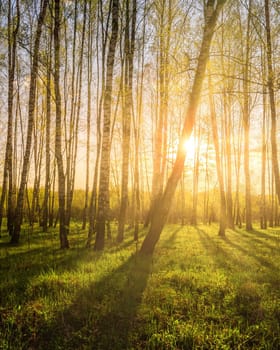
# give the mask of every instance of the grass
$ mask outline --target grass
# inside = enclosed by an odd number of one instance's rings
[[[196,227],[173,225],[167,226],[152,258],[136,255],[136,245],[129,236],[120,247],[110,243],[102,254],[84,247],[86,232],[80,230],[78,224],[72,227],[70,238],[71,249],[62,252],[58,247],[58,235],[55,230],[45,234],[35,230],[31,233],[27,228],[23,235],[21,244],[16,247],[9,247],[7,235],[0,239],[0,349],[103,349],[280,349],[280,229],[271,229],[260,231],[228,230],[226,239],[217,237],[217,227],[200,225]]]

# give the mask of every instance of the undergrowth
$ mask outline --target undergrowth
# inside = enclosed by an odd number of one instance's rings
[[[58,248],[58,234],[55,230],[45,233],[27,228],[22,234],[21,244],[15,247],[8,244],[8,236],[2,236],[0,243],[1,250],[0,257],[0,349],[47,349],[219,349],[280,349],[280,231],[275,229],[249,232],[242,230],[228,230],[225,239],[217,237],[217,226],[199,226],[195,227],[174,225],[166,226],[153,257],[143,257],[137,254],[141,241],[137,245],[128,231],[125,243],[118,246],[112,240],[101,254],[85,248],[86,232],[80,230],[78,223],[73,226],[69,237],[71,249],[63,251]]]

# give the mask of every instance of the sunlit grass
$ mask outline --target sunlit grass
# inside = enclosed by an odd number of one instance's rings
[[[31,232],[26,229],[20,247],[9,247],[6,243],[9,237],[5,236],[1,238],[0,335],[0,349],[7,349],[279,349],[280,339],[280,231],[276,229],[248,233],[244,230],[228,231],[226,239],[218,238],[216,226],[189,226],[169,225],[164,232],[152,258],[143,257],[134,254],[138,248],[130,235],[120,247],[110,242],[103,253],[84,248],[87,232],[79,230],[79,223],[73,225],[70,237],[71,249],[63,251],[58,248],[58,235],[56,229],[44,234],[37,231]]]

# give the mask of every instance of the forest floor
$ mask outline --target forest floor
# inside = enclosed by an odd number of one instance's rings
[[[166,227],[152,257],[144,257],[137,255],[144,233],[136,246],[128,231],[126,240],[121,245],[109,244],[103,253],[85,248],[86,231],[81,231],[79,223],[73,225],[69,237],[71,248],[65,251],[60,250],[57,230],[44,233],[26,228],[19,246],[13,247],[8,244],[9,237],[4,234],[0,240],[0,349],[32,349],[37,350],[76,349],[109,350],[123,349],[280,349],[280,229],[257,230],[250,232],[240,229],[227,231],[225,240],[217,236],[218,227],[199,225],[195,227],[172,225]]]

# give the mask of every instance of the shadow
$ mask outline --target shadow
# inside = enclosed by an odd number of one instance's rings
[[[9,242],[0,242],[0,249],[3,248],[9,248],[14,246],[16,245],[11,245],[11,243]]]
[[[152,263],[152,258],[144,257],[133,255],[119,267],[97,282],[90,283],[87,287],[78,291],[76,296],[69,307],[57,313],[56,317],[51,324],[43,324],[40,328],[40,333],[37,341],[30,345],[33,349],[40,344],[40,348],[44,349],[44,343],[46,348],[57,349],[88,349],[117,350],[132,349],[131,345],[133,341],[133,334],[139,333],[138,325],[140,320],[137,319],[137,311],[142,300],[142,296],[146,286]],[[48,335],[52,334],[51,340]]]
[[[0,287],[0,305],[3,307],[11,307],[11,301],[7,296],[12,294],[14,306],[21,305],[25,302],[25,291],[32,280],[41,274],[51,271],[55,271],[58,273],[75,270],[80,263],[84,263],[96,261],[100,258],[101,253],[95,252],[77,244],[72,248],[65,250],[60,249],[57,244],[58,237],[51,237],[51,234],[45,234],[53,242],[48,241],[45,246],[41,243],[47,238],[38,238],[38,244],[32,244],[29,249],[24,238],[19,245],[14,246],[5,241],[0,243],[1,250],[0,267],[0,278],[1,282]]]
[[[276,247],[269,243],[269,241],[274,240],[275,242],[280,241],[280,230],[277,237],[277,235],[270,232],[267,232],[265,233],[261,231],[254,229],[251,231],[235,230],[236,233],[243,236],[250,238],[250,242],[254,242],[255,243],[264,245],[268,248],[273,250],[274,249]]]
[[[277,270],[277,266],[276,266],[271,262],[267,259],[260,255],[257,255],[256,252],[257,252],[251,245],[251,249],[246,249],[238,243],[234,242],[227,237],[224,240],[225,242],[233,248],[234,248],[242,252],[245,256],[249,256],[253,258],[258,263],[268,269]],[[273,247],[269,245],[267,246],[271,249],[273,249]],[[247,236],[250,240],[251,242],[250,235],[247,235]],[[259,242],[257,243],[263,243],[261,242],[263,241]]]
[[[264,232],[261,230],[254,229],[248,232],[249,235],[256,235],[260,237],[268,239],[274,237],[274,234],[271,232],[266,230],[266,232]],[[277,228],[274,228],[275,231],[277,231]],[[272,227],[271,229],[273,229]],[[279,232],[279,229],[278,230]]]
[[[58,234],[53,232],[34,234],[30,246],[26,235],[22,235],[20,244],[12,247],[8,241],[9,237],[2,237],[0,244],[1,251],[0,260],[0,277],[1,281],[0,290],[0,300],[1,310],[6,311],[2,322],[0,314],[0,331],[5,317],[5,323],[8,313],[14,308],[21,308],[22,319],[19,324],[23,328],[16,330],[24,335],[22,337],[30,349],[83,349],[83,343],[87,349],[125,349],[134,330],[137,332],[137,311],[142,299],[150,270],[152,259],[135,255],[123,261],[122,265],[111,272],[114,262],[108,261],[108,271],[105,266],[102,279],[95,281],[99,277],[94,274],[94,282],[90,281],[94,273],[95,263],[103,256],[103,252],[97,252],[84,246],[85,241],[83,235],[74,241],[70,249],[62,250],[58,247],[59,243]],[[65,275],[61,281],[59,276],[65,272],[72,272],[74,276],[80,263],[87,264],[81,271],[84,283],[75,285],[72,280],[68,285]],[[57,302],[58,306],[51,319],[42,313],[44,302],[40,302],[50,293],[55,293],[51,298],[53,304]],[[129,238],[121,246],[106,247],[106,253],[110,254],[134,244],[133,239]],[[39,279],[35,284],[34,280],[41,274],[51,274],[51,270],[55,271],[54,280]],[[68,289],[72,286],[77,289],[69,295],[74,296],[75,300],[67,300]],[[29,327],[32,322],[34,331],[32,335]],[[68,305],[63,310],[59,309],[60,305]],[[67,298],[61,304],[61,298]],[[13,342],[12,337],[9,341]]]
[[[199,238],[205,250],[209,252],[215,264],[220,268],[226,269],[230,271],[233,269],[234,265],[239,264],[240,266],[240,261],[236,258],[231,255],[229,255],[227,251],[221,247],[220,241],[221,243],[227,239],[226,237],[221,237],[217,235],[217,240],[213,240],[205,231],[197,227],[195,227],[196,230],[199,236]]]
[[[252,278],[262,283],[269,284],[269,288],[279,294],[280,283],[279,268],[273,262],[261,255],[261,246],[257,251],[253,245],[247,249],[242,246],[242,244],[237,243],[228,238],[228,236],[224,237],[217,237],[215,240],[211,237],[203,230],[196,228],[197,231],[202,244],[206,250],[210,253],[212,259],[217,266],[228,270],[228,272],[235,271],[251,271],[252,275]],[[248,262],[234,254],[234,250],[241,252],[243,256],[252,258],[256,262],[255,264]],[[232,252],[227,252],[221,245],[222,242],[232,248]]]
[[[227,244],[233,248],[241,252],[246,256],[252,257],[258,263],[268,269],[275,270],[277,269],[277,266],[275,265],[267,259],[260,255],[256,255],[257,251],[251,245],[251,249],[246,249],[241,245],[229,239],[227,235],[224,237],[219,237],[219,239]],[[204,231],[200,229],[196,228],[197,231],[200,235],[201,240],[203,244],[206,249],[210,249],[213,255],[217,255],[221,254],[225,257],[230,255],[218,244],[216,242]],[[237,259],[233,258],[233,256],[230,256],[230,259],[234,261],[240,265],[241,262]],[[252,236],[248,235],[246,236],[249,238]],[[272,249],[274,248],[269,245]]]
[[[172,245],[176,239],[177,235],[183,228],[184,227],[180,227],[176,228],[171,234],[170,232],[170,236],[163,242],[163,245],[169,248],[173,247],[172,246]]]
[[[110,243],[109,244],[108,250],[109,252],[113,252],[120,251],[134,245],[136,247],[136,251],[135,251],[137,254],[138,249],[141,244],[142,239],[144,238],[146,233],[146,229],[144,228],[140,228],[138,234],[138,239],[139,240],[135,241],[133,236],[133,232],[131,231],[126,232],[126,236],[127,236],[123,242],[119,243],[115,241],[113,241]]]

